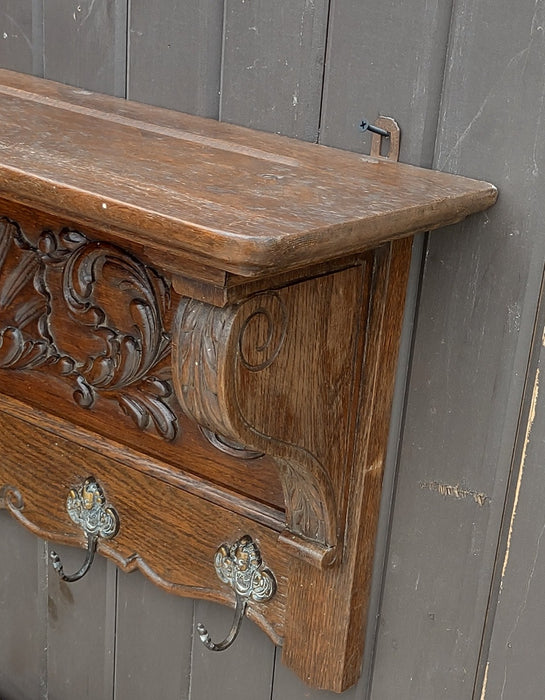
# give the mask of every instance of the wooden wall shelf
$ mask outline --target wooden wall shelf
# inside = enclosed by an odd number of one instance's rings
[[[67,499],[92,475],[120,521],[114,536],[97,538],[98,551],[127,571],[137,568],[172,593],[235,604],[234,588],[215,573],[216,551],[231,566],[227,548],[247,534],[259,548],[263,561],[254,578],[264,583],[263,565],[274,575],[276,590],[268,602],[247,598],[247,614],[283,647],[283,660],[310,685],[341,691],[355,682],[359,673],[396,360],[413,233],[450,224],[493,205],[497,190],[487,183],[324,147],[104,96],[7,71],[0,72],[0,505],[36,534],[57,542],[86,546],[86,534],[67,510]],[[88,494],[77,508],[85,515],[103,502]],[[241,577],[247,576],[249,555],[237,553],[243,563]]]

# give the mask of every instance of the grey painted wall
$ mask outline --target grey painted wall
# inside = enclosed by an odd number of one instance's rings
[[[485,675],[488,698],[542,698],[541,685],[529,685],[524,645],[545,645],[543,633],[527,628],[517,636],[518,654],[504,652],[521,601],[503,596],[495,614],[500,590],[525,590],[538,576],[525,555],[525,536],[509,541],[510,516],[515,504],[532,547],[538,547],[544,530],[530,528],[539,499],[515,498],[519,472],[513,457],[525,440],[523,415],[531,403],[532,381],[525,385],[529,356],[542,340],[533,336],[545,254],[544,221],[545,9],[543,0],[311,0],[76,0],[2,0],[0,7],[0,65],[95,90],[364,152],[369,144],[357,128],[362,117],[394,116],[402,127],[401,160],[489,180],[500,188],[500,201],[491,211],[462,225],[416,239],[385,483],[371,619],[362,680],[344,697],[359,700],[467,700],[480,697]],[[102,559],[79,585],[70,588],[48,574],[48,545],[24,531],[0,511],[0,699],[5,700],[148,700],[298,700],[336,696],[308,689],[280,664],[280,654],[257,628],[247,623],[236,646],[222,655],[209,655],[192,636],[197,617],[221,632],[229,623],[230,612],[214,605],[168,596],[137,574],[124,575]],[[502,571],[507,546],[518,547],[521,565]],[[534,464],[544,461],[543,440],[532,442]],[[535,485],[529,476],[524,494],[543,488],[536,469]],[[538,599],[527,600],[524,611],[539,613]],[[81,555],[62,549],[68,565]],[[538,361],[534,350],[530,376]]]

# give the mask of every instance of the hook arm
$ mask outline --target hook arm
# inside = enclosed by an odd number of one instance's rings
[[[228,648],[234,641],[238,635],[247,607],[247,599],[241,597],[237,592],[236,600],[235,616],[230,630],[227,636],[222,642],[216,643],[213,642],[206,628],[200,623],[197,624],[197,630],[202,643],[211,651],[222,651]]]
[[[52,550],[50,554],[53,567],[62,580],[70,583],[80,580],[89,570],[93,562],[96,551],[98,539],[96,535],[87,534],[87,539],[88,543],[86,555],[84,562],[78,571],[71,575],[66,575],[64,572],[62,563],[58,554]]]

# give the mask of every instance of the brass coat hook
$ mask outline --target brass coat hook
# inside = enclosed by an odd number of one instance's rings
[[[69,515],[73,522],[81,526],[87,537],[87,552],[84,562],[78,571],[70,575],[65,574],[59,555],[55,551],[51,551],[50,555],[54,569],[62,580],[69,582],[79,581],[89,570],[93,562],[97,547],[99,537],[110,539],[116,535],[119,529],[119,518],[115,509],[107,504],[104,494],[100,486],[93,477],[88,477],[80,489],[72,489],[68,494],[66,507]]]
[[[249,601],[264,602],[270,600],[276,591],[276,580],[271,570],[264,567],[259,549],[249,535],[245,535],[231,546],[224,544],[217,550],[214,563],[216,572],[221,581],[230,585],[235,592],[236,598],[235,616],[230,630],[226,638],[222,642],[214,643],[205,627],[201,623],[197,623],[197,631],[202,642],[210,651],[222,651],[228,648],[234,641],[238,635]]]

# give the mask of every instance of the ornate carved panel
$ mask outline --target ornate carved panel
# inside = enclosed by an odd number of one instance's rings
[[[166,440],[173,440],[178,430],[176,415],[172,407],[173,393],[170,372],[170,337],[164,326],[164,317],[170,303],[169,286],[157,273],[115,245],[91,240],[78,231],[64,229],[59,232],[45,231],[32,243],[16,222],[0,218],[0,369],[54,371],[71,384],[74,401],[84,408],[93,408],[98,395],[115,400],[126,414],[130,415],[140,429],[153,429]]]

